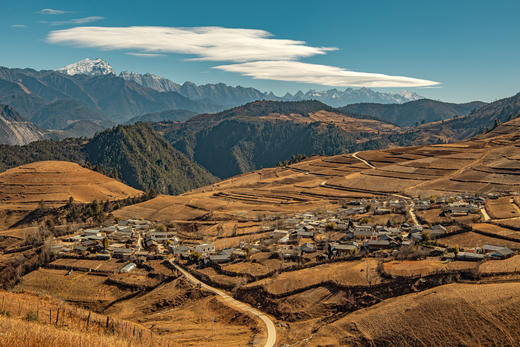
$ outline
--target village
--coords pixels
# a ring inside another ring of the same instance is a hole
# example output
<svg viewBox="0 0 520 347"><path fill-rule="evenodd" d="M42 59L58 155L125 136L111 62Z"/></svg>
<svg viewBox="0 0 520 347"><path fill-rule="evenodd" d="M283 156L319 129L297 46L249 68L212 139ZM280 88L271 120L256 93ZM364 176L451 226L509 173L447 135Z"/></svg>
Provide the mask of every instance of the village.
<svg viewBox="0 0 520 347"><path fill-rule="evenodd" d="M335 210L303 213L265 221L259 238L241 241L236 247L217 248L213 241L198 242L179 236L174 222L167 226L149 221L133 219L123 220L116 219L113 225L85 228L73 234L54 239L49 246L51 253L60 258L49 264L49 267L83 271L105 272L106 266L98 265L105 261L111 264L108 273L128 273L149 261L160 261L172 268L173 263L194 266L200 268L213 265L256 261L260 259L277 259L281 264L304 265L342 259L346 260L367 257L414 260L429 257L435 257L447 262L456 260L477 261L488 259L504 259L513 255L515 251L502 245L481 244L477 247L465 248L440 242L444 237L467 231L467 221L486 221L489 217L484 209L486 199L497 199L499 195L483 196L465 195L423 199L412 199L394 196L375 199L352 199ZM261 258L254 254L262 254Z"/></svg>

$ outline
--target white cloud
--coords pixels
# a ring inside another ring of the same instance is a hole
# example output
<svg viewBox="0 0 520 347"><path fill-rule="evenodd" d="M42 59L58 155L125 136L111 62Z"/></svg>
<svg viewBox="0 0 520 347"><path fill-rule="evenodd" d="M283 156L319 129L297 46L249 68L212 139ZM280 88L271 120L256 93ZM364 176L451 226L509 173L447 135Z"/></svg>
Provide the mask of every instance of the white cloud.
<svg viewBox="0 0 520 347"><path fill-rule="evenodd" d="M125 53L125 54L138 57L164 57L165 55L166 54L152 53L144 53L130 52Z"/></svg>
<svg viewBox="0 0 520 347"><path fill-rule="evenodd" d="M68 25L77 25L84 24L96 21L103 20L104 18L105 17L95 16L89 16L91 17L86 17L73 19L64 21L55 21L50 23L51 26Z"/></svg>
<svg viewBox="0 0 520 347"><path fill-rule="evenodd" d="M18 28L23 29L27 28L27 25L21 24L14 24L10 26L13 28Z"/></svg>
<svg viewBox="0 0 520 347"><path fill-rule="evenodd" d="M129 49L152 53L177 53L194 55L196 60L245 62L255 60L291 60L325 53L336 48L306 46L304 41L298 41L282 39L273 39L271 34L263 30L214 27L179 28L171 27L77 27L63 30L52 31L47 38L48 42L55 43L68 43L83 47L93 47L106 50Z"/></svg>
<svg viewBox="0 0 520 347"><path fill-rule="evenodd" d="M222 65L213 68L237 73L257 79L263 79L285 81L310 83L328 86L347 87L347 86L358 87L411 87L430 86L440 84L437 82L401 76L392 76L383 74L358 72L346 70L338 67L314 64L292 61L257 61L238 64Z"/></svg>
<svg viewBox="0 0 520 347"><path fill-rule="evenodd" d="M136 50L140 53L125 53L136 56L155 56L167 53L185 54L192 56L187 60L195 60L229 62L233 64L215 66L214 68L260 79L310 83L328 86L381 87L421 87L438 85L438 82L401 76L393 76L382 74L351 71L338 67L305 63L297 61L302 58L324 54L338 48L330 47L315 47L307 45L304 41L298 41L287 39L276 39L268 32L263 30L215 27L197 27L187 28L177 27L135 26L133 27L80 27L51 31L46 40L51 43L59 43L105 50Z"/></svg>
<svg viewBox="0 0 520 347"><path fill-rule="evenodd" d="M47 8L48 9L42 9L36 13L47 15L59 15L63 14L70 13L70 11L59 10L55 9L51 9Z"/></svg>

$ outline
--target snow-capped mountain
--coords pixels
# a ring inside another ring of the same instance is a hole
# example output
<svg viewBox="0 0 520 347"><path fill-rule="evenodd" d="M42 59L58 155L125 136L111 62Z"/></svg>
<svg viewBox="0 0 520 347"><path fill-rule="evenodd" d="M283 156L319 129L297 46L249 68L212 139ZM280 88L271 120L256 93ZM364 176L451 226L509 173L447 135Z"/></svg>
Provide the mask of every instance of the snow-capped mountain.
<svg viewBox="0 0 520 347"><path fill-rule="evenodd" d="M379 92L368 88L348 88L341 90L335 88L323 91L310 90L306 92L299 91L293 95L289 93L280 98L271 92L265 92L252 88L238 86L234 87L221 83L200 85L187 81L181 85L169 79L149 73L143 74L125 71L118 75L122 78L161 92L176 92L191 100L208 102L223 108L233 107L261 99L279 101L298 101L314 99L334 107L338 107L358 103L379 103L386 104L403 103L423 98L412 92L404 90L398 93ZM76 63L65 66L57 71L70 75L83 74L93 76L115 74L113 68L106 62L100 58L92 59L87 58Z"/></svg>
<svg viewBox="0 0 520 347"><path fill-rule="evenodd" d="M193 100L205 100L215 104L227 107L235 107L249 102L263 99L277 101L295 101L310 100L314 99L334 107L338 107L356 103L379 103L386 104L403 103L424 98L417 94L409 91L404 90L398 93L390 93L380 92L367 88L348 88L344 90L332 89L324 91L320 91L310 90L305 93L301 91L294 94L286 93L283 97L279 97L272 93L263 92L253 88L247 88L239 86L235 87L229 86L222 83L199 85L189 81L185 82L181 85L165 78L147 73L141 74L125 71L118 76L135 82L141 85L160 91L174 91L179 93L184 96Z"/></svg>
<svg viewBox="0 0 520 347"><path fill-rule="evenodd" d="M305 93L300 91L293 95L288 93L281 99L287 101L297 101L315 99L331 106L338 107L358 103L365 103L398 104L421 99L423 98L415 93L406 90L398 93L392 93L380 92L367 88L360 88L358 89L350 88L343 90L334 89L322 91L311 90Z"/></svg>
<svg viewBox="0 0 520 347"><path fill-rule="evenodd" d="M66 66L62 68L55 70L68 75L75 75L80 74L92 76L98 76L102 75L115 74L113 68L105 61L99 58L93 59L86 58L80 61Z"/></svg>

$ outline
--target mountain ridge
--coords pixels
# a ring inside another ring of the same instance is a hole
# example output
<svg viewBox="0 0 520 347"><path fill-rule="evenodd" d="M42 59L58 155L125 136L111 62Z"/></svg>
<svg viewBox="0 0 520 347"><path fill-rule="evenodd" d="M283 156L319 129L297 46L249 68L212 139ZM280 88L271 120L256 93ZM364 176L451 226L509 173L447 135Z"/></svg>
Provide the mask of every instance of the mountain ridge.
<svg viewBox="0 0 520 347"><path fill-rule="evenodd" d="M364 115L368 115L402 126L408 126L417 125L423 123L449 119L455 116L467 115L471 112L487 104L479 101L459 104L451 103L428 99L421 99L399 104L391 104L361 103L348 105L338 109L347 113L352 113Z"/></svg>

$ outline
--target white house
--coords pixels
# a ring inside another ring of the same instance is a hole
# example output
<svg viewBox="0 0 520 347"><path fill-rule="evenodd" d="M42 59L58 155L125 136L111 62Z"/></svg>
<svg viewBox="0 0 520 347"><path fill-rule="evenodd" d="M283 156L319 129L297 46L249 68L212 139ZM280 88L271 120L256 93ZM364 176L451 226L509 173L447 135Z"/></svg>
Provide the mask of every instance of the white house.
<svg viewBox="0 0 520 347"><path fill-rule="evenodd" d="M195 247L195 251L199 253L204 254L214 253L216 249L215 244L200 244L196 246Z"/></svg>

